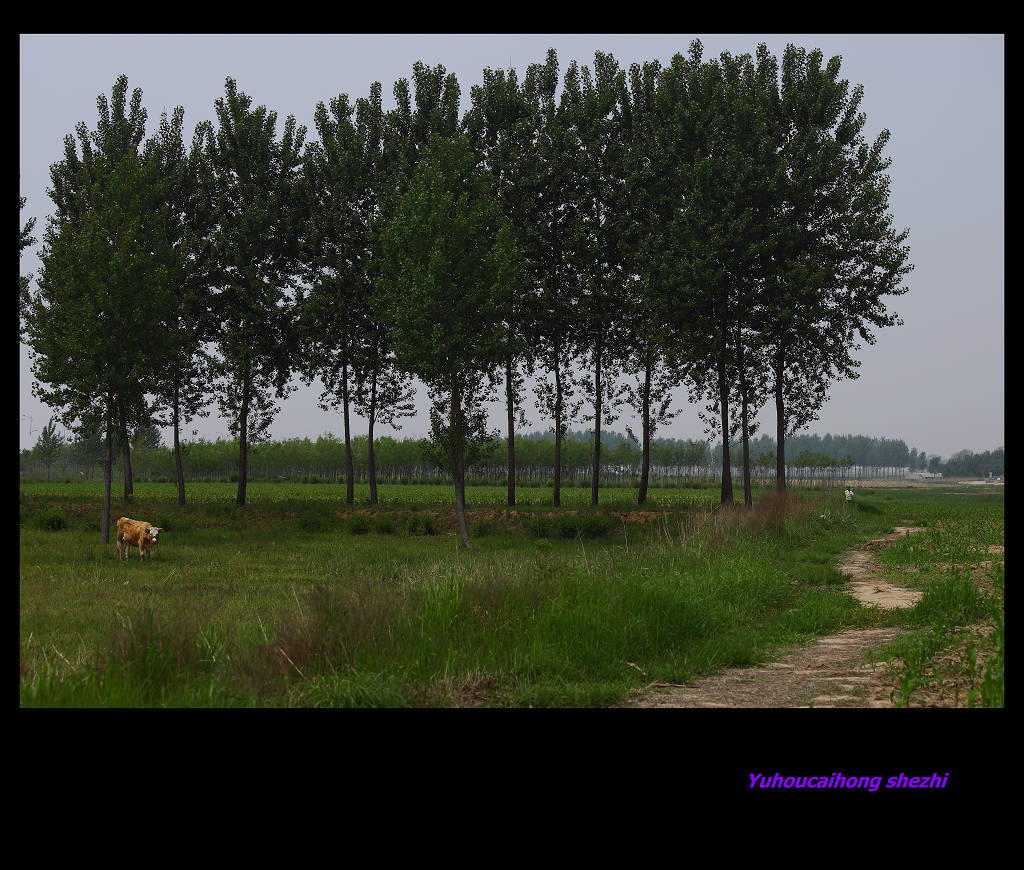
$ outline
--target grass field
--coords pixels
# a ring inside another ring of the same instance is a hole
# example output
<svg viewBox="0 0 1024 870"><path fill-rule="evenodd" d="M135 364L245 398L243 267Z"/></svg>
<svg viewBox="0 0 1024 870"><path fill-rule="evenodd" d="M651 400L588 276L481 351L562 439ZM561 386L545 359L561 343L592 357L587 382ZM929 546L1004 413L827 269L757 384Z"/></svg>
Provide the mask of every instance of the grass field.
<svg viewBox="0 0 1024 870"><path fill-rule="evenodd" d="M589 508L589 489L563 489L563 508L553 509L549 488L518 488L516 508L506 508L504 487L470 487L467 496L473 551L457 548L451 489L438 486L381 486L379 505L368 505L368 487L356 488L355 505L346 506L341 486L289 484L249 485L247 506L234 505L234 484L192 484L182 508L171 484L138 484L130 505L115 496L111 514L145 519L168 530L149 561L115 559L114 541L99 543L101 484L22 484L20 493L21 697L22 706L612 706L651 681L680 682L721 667L752 664L780 649L848 626L913 625L917 645L889 651L894 658L952 640L955 629L1001 609L1003 494L966 487L864 490L848 505L837 491L793 492L787 502L756 492L754 512L721 511L715 489L659 489L641 512L630 489L602 490L600 507ZM881 555L893 572L916 568L913 579L927 590L921 605L906 614L868 610L843 591L843 577L834 566L840 553L907 520L928 526L928 533ZM979 670L977 683L990 685L985 703L994 700L993 680ZM900 699L918 685L903 674Z"/></svg>

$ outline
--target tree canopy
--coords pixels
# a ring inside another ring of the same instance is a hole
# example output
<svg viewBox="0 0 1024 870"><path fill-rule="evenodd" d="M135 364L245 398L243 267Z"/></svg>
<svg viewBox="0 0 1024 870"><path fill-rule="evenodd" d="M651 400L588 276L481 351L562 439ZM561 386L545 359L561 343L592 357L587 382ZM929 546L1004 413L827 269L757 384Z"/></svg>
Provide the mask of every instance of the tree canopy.
<svg viewBox="0 0 1024 870"><path fill-rule="evenodd" d="M375 421L395 422L412 411L410 378L418 378L430 393L433 454L454 475L465 544L463 485L467 463L493 440L484 409L504 380L509 505L515 502L517 428L525 426L525 374L536 375L535 405L554 432L554 503L559 504L562 441L577 418L591 425L591 504L598 504L603 431L629 402L641 417L642 503L655 433L675 413L671 402L682 386L703 409L708 434L721 436L722 504L732 503L732 450L742 450L745 504L750 505L751 450L766 449L753 421L759 408L775 400L776 487L786 489L786 442L816 418L835 379L857 377L859 350L900 319L886 304L907 290L909 231L892 227L887 130L867 142L861 88L841 78L841 60L789 44L779 59L760 44L753 54L706 56L696 40L687 52L623 69L611 54L595 51L592 67L573 61L561 76L554 49L524 72L486 68L461 119L459 81L442 66L419 63L394 84L395 109L383 111L380 82L353 104L345 93L315 106L316 141L289 115L279 132L276 112L254 104L231 77L186 152L180 106L147 139L141 89L129 96L126 76L99 98L95 131L80 122L51 173L54 214L48 218L35 292L27 275L18 284L23 333L33 352L36 393L83 439L102 429L109 449L121 443L129 494L129 433L156 424L173 426L180 502L185 500L178 431L214 398L239 446L237 502L245 504L248 446L265 439L295 376L323 381L322 407L340 406L344 421L349 502L354 480L350 407L367 417L371 470ZM31 219L20 231L21 250L33 242Z"/></svg>
<svg viewBox="0 0 1024 870"><path fill-rule="evenodd" d="M463 544L471 547L464 511L464 477L467 458L491 439L483 403L491 397L496 370L505 355L505 335L501 315L503 297L520 279L520 256L509 224L490 194L491 185L484 172L479 171L467 138L434 135L384 233L383 309L393 328L398 365L424 382L432 399L430 439L455 479L457 505Z"/></svg>

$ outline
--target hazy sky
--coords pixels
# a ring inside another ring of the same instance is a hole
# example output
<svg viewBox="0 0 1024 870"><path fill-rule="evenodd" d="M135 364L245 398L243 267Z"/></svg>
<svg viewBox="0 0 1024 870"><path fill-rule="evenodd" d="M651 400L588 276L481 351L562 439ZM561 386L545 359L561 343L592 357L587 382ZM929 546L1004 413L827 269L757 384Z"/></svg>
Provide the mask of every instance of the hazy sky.
<svg viewBox="0 0 1024 870"><path fill-rule="evenodd" d="M258 104L278 112L278 134L289 113L308 128L307 143L315 138L314 105L346 92L351 100L367 96L374 80L382 83L385 110L393 108L392 86L398 78L411 78L414 61L443 66L460 81L463 113L484 68L514 68L521 79L529 63L542 62L549 47L557 49L561 74L573 59L592 67L595 50L611 52L623 67L657 58L664 65L700 37L706 55L753 53L761 41L779 58L788 43L842 57L841 77L865 87L866 136L871 142L882 129L890 129L891 214L897 231L907 227L914 271L908 276L909 293L889 301L905 325L879 331L877 344L860 349L860 379L837 383L810 432L903 438L909 446L947 457L958 449L987 450L1004 445L1004 39L1002 35L681 34L631 35L69 35L23 34L20 38L20 194L27 198L18 227L35 215L37 240L51 211L49 166L63 158L63 140L80 120L95 129L97 95L109 96L117 75L127 74L130 92L140 86L148 114L147 135L157 128L161 112L184 106L186 143L200 120L215 121L214 100L222 96L228 75ZM340 415L317 408L318 385L300 389L286 401L270 431L275 439L343 432ZM20 347L20 446L31 448L52 411L33 397L29 349ZM674 402L685 410L658 435L679 438L706 438L696 410L681 387ZM227 426L213 408L212 416L189 424L202 438L227 437ZM425 412L404 422L401 435L422 436L430 424ZM20 275L38 269L38 243L21 256ZM760 417L763 431L775 435L774 407L770 404ZM530 428L545 427L530 402ZM627 415L611 426L621 432L625 423L638 424ZM492 425L502 428L503 414L496 405ZM427 408L425 390L420 386L417 405ZM354 419L354 432L365 433L363 420Z"/></svg>

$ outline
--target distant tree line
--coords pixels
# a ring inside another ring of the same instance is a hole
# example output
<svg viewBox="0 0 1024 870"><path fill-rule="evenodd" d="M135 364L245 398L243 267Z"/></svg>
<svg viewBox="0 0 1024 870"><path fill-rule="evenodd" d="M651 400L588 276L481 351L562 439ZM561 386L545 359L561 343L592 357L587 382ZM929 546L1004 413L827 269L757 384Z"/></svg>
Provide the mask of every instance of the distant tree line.
<svg viewBox="0 0 1024 870"><path fill-rule="evenodd" d="M800 478L871 476L929 470L925 455L901 440L866 436L798 435L788 439L787 467ZM253 481L347 482L350 459L355 482L367 483L371 480L368 436L352 436L348 452L344 440L328 433L315 439L267 440L251 447L249 477ZM42 431L34 449L21 452L21 472L24 479L92 479L99 474L105 453L102 432L87 440L66 442L50 421ZM700 440L656 438L650 444L651 479L662 486L721 476L721 447ZM450 482L450 477L433 460L430 440L379 436L375 440L375 481L386 483ZM188 481L231 481L237 477L237 441L221 439L184 442ZM533 432L516 436L517 484L553 486L554 438L551 432ZM638 485L644 453L636 439L628 434L608 430L602 455L601 484ZM177 479L173 450L162 445L158 428L137 431L131 443L132 468L136 479L170 481ZM562 444L563 471L568 486L590 485L593 432L568 430ZM979 454L961 451L944 463L931 463L931 470L951 476L1003 474L1003 448ZM507 467L499 439L466 471L468 483L507 484ZM769 436L751 440L752 474L756 480L774 481L775 451Z"/></svg>
<svg viewBox="0 0 1024 870"><path fill-rule="evenodd" d="M966 450L959 451L950 456L945 462L936 463L936 470L940 472L946 477L969 476L973 477L1004 476L1005 472L1004 463L1004 449L1000 447L994 450L976 453Z"/></svg>
<svg viewBox="0 0 1024 870"><path fill-rule="evenodd" d="M515 431L525 426L527 374L539 384L532 401L552 433L551 479L557 506L564 469L578 469L577 446L566 435L574 420L589 424L590 503L597 505L603 470L616 458L602 432L630 405L641 420L638 502L644 503L660 427L673 419L672 394L679 386L704 407L705 434L720 436L721 503L733 504L733 456L740 455L745 505L751 506L753 417L770 400L776 405L775 486L785 492L789 439L815 419L833 381L857 376L859 342L874 343L876 328L900 324L884 300L906 292L909 230L893 230L889 209L888 130L867 142L861 88L839 77L841 60L789 45L780 60L767 51L705 59L696 40L688 53L623 69L610 54L595 52L593 68L572 62L561 76L554 49L524 73L487 69L460 119L458 81L442 67L419 64L393 87L396 108L383 111L380 82L353 103L345 93L315 107L316 142L289 115L279 135L276 112L257 106L230 77L214 106L216 123L201 121L187 149L180 106L148 138L141 91L118 76L110 99L100 94L95 130L81 123L65 139L65 158L51 167L53 213L47 220L35 289L21 288L22 334L33 356L34 392L83 440L103 432L104 505L100 539L108 540L111 480L118 452L128 498L139 453L131 448L132 433L157 423L170 428L179 502L185 503L185 473L203 450L182 444L181 429L215 402L236 447L237 502L244 505L250 468L295 377L324 383L320 406L342 414L347 498L351 502L357 463L349 413L367 418L366 470L375 499L378 459L373 427L411 415L412 380L423 383L431 400L428 460L453 480L462 542L470 546L463 508L467 472L492 462L495 438L502 437L509 506L529 449ZM504 435L490 429L484 406L499 397L505 407Z"/></svg>

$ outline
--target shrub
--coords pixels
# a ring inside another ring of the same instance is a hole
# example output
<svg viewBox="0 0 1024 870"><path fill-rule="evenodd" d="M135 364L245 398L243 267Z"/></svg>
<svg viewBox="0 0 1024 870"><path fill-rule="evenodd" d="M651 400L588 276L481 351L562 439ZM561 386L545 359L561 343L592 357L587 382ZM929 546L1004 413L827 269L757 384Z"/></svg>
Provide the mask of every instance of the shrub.
<svg viewBox="0 0 1024 870"><path fill-rule="evenodd" d="M488 521L480 519L474 523L471 530L474 537L483 537L489 535L491 532L491 523Z"/></svg>
<svg viewBox="0 0 1024 870"><path fill-rule="evenodd" d="M529 536L537 538L545 538L550 537L554 529L551 521L547 516L537 514L537 516L524 520L523 527Z"/></svg>
<svg viewBox="0 0 1024 870"><path fill-rule="evenodd" d="M313 532L324 532L327 528L327 524L324 518L319 515L311 515L302 517L300 521L300 526L303 530Z"/></svg>
<svg viewBox="0 0 1024 870"><path fill-rule="evenodd" d="M434 526L433 521L430 517L424 517L423 520L423 535L433 535L438 534Z"/></svg>
<svg viewBox="0 0 1024 870"><path fill-rule="evenodd" d="M407 530L408 534L413 535L419 534L422 523L422 519L418 514L413 514L408 517L407 524Z"/></svg>
<svg viewBox="0 0 1024 870"><path fill-rule="evenodd" d="M392 534L394 530L394 525L392 519L389 517L377 517L373 523L373 528L374 532L382 534Z"/></svg>
<svg viewBox="0 0 1024 870"><path fill-rule="evenodd" d="M603 537L615 528L615 520L603 514L579 515L572 515L566 514L559 517L554 524L554 530L559 537L569 539L579 536L590 538Z"/></svg>
<svg viewBox="0 0 1024 870"><path fill-rule="evenodd" d="M360 513L352 514L347 520L346 525L347 529L350 534L366 534L369 530L370 526L369 521L366 516Z"/></svg>
<svg viewBox="0 0 1024 870"><path fill-rule="evenodd" d="M162 515L157 515L151 522L152 525L167 531L179 531L192 528L192 525L182 525L176 519L172 522L170 517Z"/></svg>
<svg viewBox="0 0 1024 870"><path fill-rule="evenodd" d="M580 526L580 532L584 537L593 538L602 537L610 533L615 528L615 522L613 518L603 514L596 514L585 517Z"/></svg>
<svg viewBox="0 0 1024 870"><path fill-rule="evenodd" d="M567 539L574 538L579 530L579 526L577 517L570 515L562 515L557 518L555 525L558 536Z"/></svg>
<svg viewBox="0 0 1024 870"><path fill-rule="evenodd" d="M50 512L43 514L36 518L36 523L39 528L48 531L57 531L65 529L69 526L65 517L58 513L54 512Z"/></svg>

